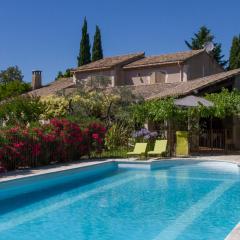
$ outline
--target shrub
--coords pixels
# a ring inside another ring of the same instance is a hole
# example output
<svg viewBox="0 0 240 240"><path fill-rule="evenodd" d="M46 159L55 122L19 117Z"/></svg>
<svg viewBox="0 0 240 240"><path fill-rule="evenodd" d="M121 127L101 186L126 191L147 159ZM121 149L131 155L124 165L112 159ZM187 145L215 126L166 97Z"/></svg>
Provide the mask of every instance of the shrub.
<svg viewBox="0 0 240 240"><path fill-rule="evenodd" d="M99 153L101 152L104 146L104 141L106 130L106 128L102 125L98 123L91 123L88 128L85 129L84 132L86 134L88 141L89 153L92 151Z"/></svg>
<svg viewBox="0 0 240 240"><path fill-rule="evenodd" d="M156 132L152 132L145 128L140 129L139 131L135 131L132 135L133 140L136 142L148 142L148 149L152 149L154 145L154 143L158 136L158 133Z"/></svg>
<svg viewBox="0 0 240 240"><path fill-rule="evenodd" d="M40 116L45 110L45 105L41 102L39 97L33 97L29 96L25 95L27 96L20 96L1 102L0 107L0 118L1 124L5 124L7 126L25 125L32 122L36 122L40 120Z"/></svg>
<svg viewBox="0 0 240 240"><path fill-rule="evenodd" d="M31 90L31 87L29 83L27 83L16 80L17 81L12 81L5 84L0 84L0 101L1 101L8 98L18 96L16 95L20 95Z"/></svg>
<svg viewBox="0 0 240 240"><path fill-rule="evenodd" d="M17 127L4 130L1 131L0 146L0 166L7 170L11 170L23 167L32 167L45 165L56 162L64 162L78 160L84 155L90 155L91 152L101 152L104 145L104 141L106 129L100 124L95 123L88 126L88 128L82 130L79 125L65 119L53 119L47 124L41 125L40 127L30 128L24 128L24 129Z"/></svg>
<svg viewBox="0 0 240 240"><path fill-rule="evenodd" d="M129 133L129 131L127 127L121 124L113 124L113 125L108 131L106 134L106 138L105 141L106 147L110 150L117 149L121 146L126 147L128 143Z"/></svg>
<svg viewBox="0 0 240 240"><path fill-rule="evenodd" d="M137 141L141 142L155 140L157 138L158 134L157 132L152 132L145 128L140 129L139 131L135 131L132 135L133 138Z"/></svg>
<svg viewBox="0 0 240 240"><path fill-rule="evenodd" d="M43 119L47 119L64 117L67 115L69 106L69 102L66 98L61 96L57 96L49 95L50 96L43 97L41 98L41 102L46 105L45 111L41 114L41 118Z"/></svg>

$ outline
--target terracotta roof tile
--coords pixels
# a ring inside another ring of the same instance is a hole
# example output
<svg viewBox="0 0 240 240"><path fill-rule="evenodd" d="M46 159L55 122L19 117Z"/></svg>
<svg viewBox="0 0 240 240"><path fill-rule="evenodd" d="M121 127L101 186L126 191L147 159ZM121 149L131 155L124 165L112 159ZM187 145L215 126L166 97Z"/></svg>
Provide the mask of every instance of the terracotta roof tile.
<svg viewBox="0 0 240 240"><path fill-rule="evenodd" d="M159 94L160 93L164 92L171 88L179 86L182 83L156 83L158 84L153 84L135 85L130 85L118 87L114 87L117 88L125 88L131 91L134 95L139 96L140 96L145 99L147 99L155 96Z"/></svg>
<svg viewBox="0 0 240 240"><path fill-rule="evenodd" d="M168 63L172 63L185 61L190 58L204 51L203 49L199 50L196 50L180 52L168 54L159 55L155 56L148 56L124 66L124 69L135 68L148 66L165 64Z"/></svg>
<svg viewBox="0 0 240 240"><path fill-rule="evenodd" d="M50 84L38 89L28 92L29 95L40 96L45 96L53 94L55 94L59 91L72 87L75 85L73 81L73 78L64 78L57 80L51 83Z"/></svg>
<svg viewBox="0 0 240 240"><path fill-rule="evenodd" d="M186 82L182 82L174 86L169 87L169 88L159 92L158 94L152 95L149 94L149 98L148 96L147 99L162 98L170 96L179 96L186 95L192 93L197 90L200 90L204 88L226 80L230 78L235 76L240 75L240 68L233 70L224 72L216 74Z"/></svg>
<svg viewBox="0 0 240 240"><path fill-rule="evenodd" d="M163 98L171 96L175 97L178 96L187 95L193 93L194 91L204 89L204 88L226 80L230 78L235 76L240 75L240 69L236 69L234 70L228 71L216 74L186 82L167 83L163 83L144 85L129 85L120 87L108 88L107 91L110 91L117 88L126 88L130 90L133 94L141 96L147 100L154 99ZM69 92L76 90L75 85L72 78L67 78L58 80L46 86L36 90L29 92L28 94L39 96L44 96L54 94L64 89Z"/></svg>
<svg viewBox="0 0 240 240"><path fill-rule="evenodd" d="M143 57L144 57L144 52L139 52L141 53L137 53L124 55L109 57L104 58L94 62L81 66L75 69L73 69L73 72L89 71L103 69L108 69L113 67L119 64L122 64L126 62L126 64L131 62L132 61L137 60Z"/></svg>

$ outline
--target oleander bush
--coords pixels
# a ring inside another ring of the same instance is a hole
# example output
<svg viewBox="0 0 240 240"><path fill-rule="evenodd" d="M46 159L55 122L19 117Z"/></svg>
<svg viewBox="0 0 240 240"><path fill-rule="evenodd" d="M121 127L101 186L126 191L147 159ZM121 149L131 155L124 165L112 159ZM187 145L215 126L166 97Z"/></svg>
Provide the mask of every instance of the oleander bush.
<svg viewBox="0 0 240 240"><path fill-rule="evenodd" d="M96 123L90 124L87 128L83 129L77 124L65 119L58 119L54 118L49 121L49 123L33 128L23 128L17 127L1 130L0 137L0 167L6 169L7 171L21 168L41 166L59 162L65 162L79 160L82 156L97 152L101 152L104 147L104 142L106 130L103 125Z"/></svg>

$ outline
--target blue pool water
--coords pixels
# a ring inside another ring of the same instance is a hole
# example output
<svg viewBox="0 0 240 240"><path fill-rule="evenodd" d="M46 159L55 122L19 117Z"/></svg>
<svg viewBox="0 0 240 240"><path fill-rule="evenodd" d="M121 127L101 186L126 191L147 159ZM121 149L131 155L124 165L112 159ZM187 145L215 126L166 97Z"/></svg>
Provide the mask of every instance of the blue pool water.
<svg viewBox="0 0 240 240"><path fill-rule="evenodd" d="M1 192L0 197L0 240L7 240L62 240L90 239L99 240L123 240L127 239L136 240L220 240L225 238L231 230L240 220L240 191L239 170L237 166L229 163L219 163L205 162L193 163L185 161L177 164L164 166L160 165L155 170L145 169L110 168L98 175L94 174L89 177L81 178L81 172L67 175L64 174L52 177L47 176L43 179L31 179L26 182L13 182L8 186L0 185Z"/></svg>

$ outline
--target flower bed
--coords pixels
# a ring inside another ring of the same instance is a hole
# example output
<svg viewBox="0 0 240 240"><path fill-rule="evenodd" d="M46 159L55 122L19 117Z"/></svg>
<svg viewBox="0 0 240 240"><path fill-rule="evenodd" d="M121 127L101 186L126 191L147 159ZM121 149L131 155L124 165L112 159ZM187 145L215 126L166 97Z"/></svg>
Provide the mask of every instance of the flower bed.
<svg viewBox="0 0 240 240"><path fill-rule="evenodd" d="M32 167L41 166L57 162L65 162L79 160L84 155L89 155L93 152L101 152L104 146L104 141L106 129L100 124L91 124L85 129L81 129L79 125L64 119L52 119L49 123L37 128L26 128L22 129L19 127L12 128L7 130L2 130L0 134L0 165L1 169L6 169L7 171L17 169L23 167Z"/></svg>

